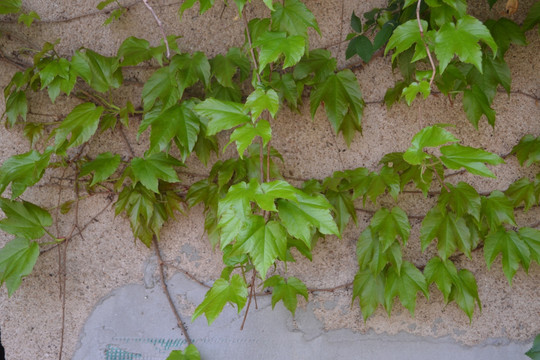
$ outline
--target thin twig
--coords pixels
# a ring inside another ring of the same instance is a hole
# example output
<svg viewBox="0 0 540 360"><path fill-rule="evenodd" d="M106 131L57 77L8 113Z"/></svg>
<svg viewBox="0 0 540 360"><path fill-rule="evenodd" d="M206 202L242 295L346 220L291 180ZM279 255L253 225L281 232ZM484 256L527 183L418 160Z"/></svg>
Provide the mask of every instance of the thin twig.
<svg viewBox="0 0 540 360"><path fill-rule="evenodd" d="M244 327L250 307L251 302L254 295L255 280L256 272L257 271L253 270L252 280L251 281L250 292L247 306L242 323L240 329L242 331Z"/></svg>
<svg viewBox="0 0 540 360"><path fill-rule="evenodd" d="M158 261L158 265L162 287L164 293L167 298L168 302L173 313L177 321L177 325L181 330L189 346L192 342L173 301L169 290L167 285L163 267L164 265L159 247L158 242L154 235L153 240L155 251Z"/></svg>
<svg viewBox="0 0 540 360"><path fill-rule="evenodd" d="M432 69L432 74L429 85L431 90L432 86L436 73L436 68L430 51L424 36L424 30L421 22L420 13L421 0L418 0L417 5L416 12L416 16L421 37L423 41Z"/></svg>
<svg viewBox="0 0 540 360"><path fill-rule="evenodd" d="M245 12L245 7L242 12L242 16L244 21L244 26L246 33L247 38L249 47L250 48L251 60L252 61L254 66L255 66L255 72L259 83L263 83L262 82L259 72L258 65L255 55L253 47L251 35L249 29L248 23Z"/></svg>
<svg viewBox="0 0 540 360"><path fill-rule="evenodd" d="M171 55L169 45L166 34L164 30L164 28L163 24L156 14L152 7L148 4L148 0L143 0L143 2L148 9L152 14L157 23L159 28L160 28L163 38L166 48L167 57L169 60Z"/></svg>
<svg viewBox="0 0 540 360"><path fill-rule="evenodd" d="M134 157L135 157L135 153L124 131L123 132L123 127L120 126L119 129L119 131L129 151L131 156Z"/></svg>

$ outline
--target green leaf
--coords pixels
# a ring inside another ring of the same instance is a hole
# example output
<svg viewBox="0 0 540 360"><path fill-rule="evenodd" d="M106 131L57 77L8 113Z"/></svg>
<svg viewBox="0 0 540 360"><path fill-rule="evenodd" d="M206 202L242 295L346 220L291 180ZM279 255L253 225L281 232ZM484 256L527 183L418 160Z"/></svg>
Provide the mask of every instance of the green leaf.
<svg viewBox="0 0 540 360"><path fill-rule="evenodd" d="M353 30L357 33L362 33L362 23L361 19L353 12L351 18L350 25Z"/></svg>
<svg viewBox="0 0 540 360"><path fill-rule="evenodd" d="M454 300L458 305L468 316L471 322L476 302L477 303L481 311L482 307L478 292L478 287L473 274L469 270L463 269L459 271L455 284L452 289L452 292L450 296L450 300Z"/></svg>
<svg viewBox="0 0 540 360"><path fill-rule="evenodd" d="M395 26L395 24L388 22L384 24L380 30L376 35L373 42L373 49L376 50L380 49L383 46L387 43L393 33Z"/></svg>
<svg viewBox="0 0 540 360"><path fill-rule="evenodd" d="M521 178L510 185L506 191L505 190L505 195L509 198L512 203L514 207L518 207L523 201L524 204L524 211L527 212L530 208L538 203L538 198L536 194L535 188L535 184L527 178Z"/></svg>
<svg viewBox="0 0 540 360"><path fill-rule="evenodd" d="M426 147L435 147L449 143L459 141L454 135L446 130L440 125L435 125L433 126L429 126L424 128L414 136L411 142L412 146L407 149L403 156L403 159L410 164L415 165L421 164L426 159L430 156L422 150Z"/></svg>
<svg viewBox="0 0 540 360"><path fill-rule="evenodd" d="M407 214L400 208L396 206L390 212L387 208L383 208L377 211L371 220L371 225L374 230L378 232L383 244L383 251L386 251L395 241L397 236L400 236L404 244L406 244L410 234L411 226L409 222Z"/></svg>
<svg viewBox="0 0 540 360"><path fill-rule="evenodd" d="M297 201L283 200L278 200L278 206L279 216L290 235L303 241L311 249L311 238L314 231L316 229L323 234L339 236L339 231L330 213L331 206L325 198L321 196L309 196L300 192L297 195Z"/></svg>
<svg viewBox="0 0 540 360"><path fill-rule="evenodd" d="M109 152L99 154L94 160L83 164L79 175L80 177L85 176L94 171L94 175L91 182L89 186L91 187L98 183L103 181L109 178L117 169L121 159L120 155Z"/></svg>
<svg viewBox="0 0 540 360"><path fill-rule="evenodd" d="M122 85L123 79L122 71L119 65L119 61L117 57L106 57L90 50L86 49L84 52L80 50L76 52L71 61L71 68L77 73L94 89L99 92L106 92L110 90L110 88L118 88Z"/></svg>
<svg viewBox="0 0 540 360"><path fill-rule="evenodd" d="M481 149L459 145L459 144L448 145L440 148L442 154L444 155L439 158L447 168L457 170L461 169L462 167L472 174L495 178L495 175L488 169L484 163L494 165L504 163L503 159L497 155Z"/></svg>
<svg viewBox="0 0 540 360"><path fill-rule="evenodd" d="M222 278L216 280L211 289L207 293L202 303L196 308L192 318L192 321L204 313L208 321L209 325L217 318L222 311L224 306L229 302L234 303L238 306L238 312L240 312L245 305L248 294L247 286L243 279L238 274L234 274L229 282Z"/></svg>
<svg viewBox="0 0 540 360"><path fill-rule="evenodd" d="M43 124L39 123L27 123L24 127L23 131L24 135L24 136L28 138L30 142L30 146L33 147L41 137L43 134L44 128Z"/></svg>
<svg viewBox="0 0 540 360"><path fill-rule="evenodd" d="M175 350L170 353L166 360L199 360L201 359L200 354L195 345L191 344L190 343L183 351L179 350Z"/></svg>
<svg viewBox="0 0 540 360"><path fill-rule="evenodd" d="M286 255L287 245L287 235L286 231L280 223L275 221L270 221L266 223L264 217L260 216L251 216L245 228L239 233L236 244L232 247L234 252L239 251L243 253L248 253L251 257L256 270L264 280L269 268L274 264L275 260L279 257L284 259Z"/></svg>
<svg viewBox="0 0 540 360"><path fill-rule="evenodd" d="M438 200L439 205L449 206L458 217L461 217L467 214L471 215L478 222L480 221L481 209L481 199L475 188L464 182L460 182L455 186L448 183L441 190L441 194Z"/></svg>
<svg viewBox="0 0 540 360"><path fill-rule="evenodd" d="M277 180L270 182L266 182L259 185L254 194L253 198L259 207L264 210L269 211L277 212L278 211L275 205L275 200L279 198L281 199L296 200L296 195L299 191L291 185L285 181L281 180Z"/></svg>
<svg viewBox="0 0 540 360"><path fill-rule="evenodd" d="M259 47L260 49L258 60L259 66L259 72L260 74L269 63L277 61L282 54L284 57L283 69L290 67L298 63L304 54L305 50L305 39L301 36L289 36L284 32L265 32L253 42L253 47Z"/></svg>
<svg viewBox="0 0 540 360"><path fill-rule="evenodd" d="M377 308L379 304L384 304L384 298L385 284L384 277L380 274L375 276L368 270L364 270L360 269L354 278L353 287L353 303L356 298L359 298L359 303L364 321L366 321L368 317L370 317Z"/></svg>
<svg viewBox="0 0 540 360"><path fill-rule="evenodd" d="M112 3L116 1L117 0L103 0L105 1L101 1L96 7L98 10L102 10L107 6Z"/></svg>
<svg viewBox="0 0 540 360"><path fill-rule="evenodd" d="M274 74L271 82L271 86L277 93L281 104L286 100L290 108L295 109L298 107L299 99L301 102L301 93L303 89L303 85L300 83L297 84L294 79L292 74L288 73L283 75L279 74ZM298 68L298 65L294 68Z"/></svg>
<svg viewBox="0 0 540 360"><path fill-rule="evenodd" d="M457 247L469 257L471 256L472 244L471 233L465 220L453 213L449 213L442 211L438 206L430 210L422 222L422 226L420 232L420 238L423 252L436 237L438 241L437 244L438 252L441 258L446 259L452 255L455 251Z"/></svg>
<svg viewBox="0 0 540 360"><path fill-rule="evenodd" d="M500 226L497 230L492 232L485 238L484 245L484 256L489 270L493 262L500 252L502 255L502 263L503 271L510 285L512 284L512 279L521 263L524 269L527 271L530 264L530 251L528 246L515 231L507 230Z"/></svg>
<svg viewBox="0 0 540 360"><path fill-rule="evenodd" d="M17 237L6 244L0 251L0 285L5 282L8 290L8 296L11 296L19 287L22 281L22 278L30 274L36 262L39 255L39 246L37 242L31 242L27 239Z"/></svg>
<svg viewBox="0 0 540 360"><path fill-rule="evenodd" d="M388 190L391 195L396 201L400 191L400 179L399 174L395 172L391 167L384 166L379 173L371 173L370 176L371 180L367 189L366 195L370 198L373 203L376 203L377 198ZM364 199L365 202L365 196Z"/></svg>
<svg viewBox="0 0 540 360"><path fill-rule="evenodd" d="M226 101L222 101L214 99L207 99L194 107L197 113L210 119L207 134L210 135L214 135L221 131L230 129L242 124L249 123L251 120L243 104Z"/></svg>
<svg viewBox="0 0 540 360"><path fill-rule="evenodd" d="M527 134L522 138L518 144L514 146L511 152L513 154L515 154L521 166L525 165L528 167L532 164L536 162L540 162L540 136L535 138L532 134Z"/></svg>
<svg viewBox="0 0 540 360"><path fill-rule="evenodd" d="M405 261L402 265L402 267L400 275L394 267L390 267L387 274L385 288L385 292L384 296L385 300L385 307L389 315L392 309L395 296L399 296L401 302L404 307L408 309L413 317L416 304L417 292L422 291L426 298L429 298L429 292L425 277L414 265L409 262Z"/></svg>
<svg viewBox="0 0 540 360"><path fill-rule="evenodd" d="M264 110L268 110L273 119L279 109L279 96L274 90L270 89L266 91L258 87L255 91L250 94L246 100L245 108L251 110L252 120L258 119Z"/></svg>
<svg viewBox="0 0 540 360"><path fill-rule="evenodd" d="M29 28L34 21L35 20L41 20L40 16L34 11L29 12L31 13L26 14L24 13L19 16L17 22L20 23L22 22L23 23ZM0 11L1 13L1 9Z"/></svg>
<svg viewBox="0 0 540 360"><path fill-rule="evenodd" d="M272 31L281 32L285 32L290 36L294 36L299 35L307 38L307 31L308 27L312 27L314 29L320 34L320 30L317 21L312 13L304 4L304 3L298 0L284 0L283 4L277 1L274 5L274 10L271 14L272 23L271 26Z"/></svg>
<svg viewBox="0 0 540 360"><path fill-rule="evenodd" d="M170 67L176 71L176 77L181 95L185 89L194 85L199 80L206 86L209 84L211 72L211 66L205 54L201 52L196 52L191 55L187 54L176 54L171 60Z"/></svg>
<svg viewBox="0 0 540 360"><path fill-rule="evenodd" d="M540 230L526 227L519 229L519 235L521 239L525 242L529 249L530 253L531 260L533 260L540 264Z"/></svg>
<svg viewBox="0 0 540 360"><path fill-rule="evenodd" d="M220 235L220 245L222 250L236 239L240 232L249 221L252 213L250 202L254 197L258 184L255 180L248 184L244 182L238 183L230 187L225 197L219 200L218 208L218 212ZM225 181L228 182L230 178Z"/></svg>
<svg viewBox="0 0 540 360"><path fill-rule="evenodd" d="M295 67L293 71L293 75L296 80L301 80L306 78L311 74L313 74L313 83L319 83L324 81L328 76L333 74L337 67L337 61L328 50L322 49L316 49L304 55L299 63Z"/></svg>
<svg viewBox="0 0 540 360"><path fill-rule="evenodd" d="M347 69L330 76L322 83L318 85L312 90L310 98L311 106L310 104L312 118L314 118L316 112L319 106L323 104L328 118L336 134L339 132L345 118L348 113L360 123L363 115L364 103L358 82L353 72Z"/></svg>
<svg viewBox="0 0 540 360"><path fill-rule="evenodd" d="M396 28L389 40L384 53L386 55L391 49L395 48L394 54L392 56L392 63L398 55L406 51L415 43L417 52L424 47L423 39L422 39L417 20L409 20ZM425 20L421 20L422 26L425 31L428 29L428 24Z"/></svg>
<svg viewBox="0 0 540 360"><path fill-rule="evenodd" d="M0 168L0 195L4 192L7 186L11 183L12 199L14 199L21 195L26 189L26 188L35 184L41 179L47 166L48 168L51 151L47 150L42 154L34 150L32 150L26 153L13 156L7 159Z"/></svg>
<svg viewBox="0 0 540 360"><path fill-rule="evenodd" d="M234 47L229 49L229 50L225 56L219 54L210 61L212 70L212 75L216 78L219 83L225 87L233 87L234 85L232 80L235 74L240 70L241 78L243 78L251 72L251 65L249 59L243 54L239 48Z"/></svg>
<svg viewBox="0 0 540 360"><path fill-rule="evenodd" d="M539 360L540 358L540 335L539 333L534 340L533 345L526 353L526 355L530 358L534 360ZM540 13L540 10L537 11ZM538 4L539 3L535 4L538 5ZM540 6L537 7L540 8ZM539 17L540 19L540 14Z"/></svg>
<svg viewBox="0 0 540 360"><path fill-rule="evenodd" d="M413 82L402 90L402 96L404 96L408 105L410 106L420 92L426 100L430 94L431 90L429 82L423 80L419 82Z"/></svg>
<svg viewBox="0 0 540 360"><path fill-rule="evenodd" d="M458 272L453 262L447 259L442 259L438 257L434 257L429 260L425 267L424 272L428 286L434 282L443 295L446 303L448 303L454 283L458 277Z"/></svg>
<svg viewBox="0 0 540 360"><path fill-rule="evenodd" d="M163 104L163 108L168 108L177 102L182 97L183 91L180 90L176 78L176 69L170 66L156 70L144 84L142 93L142 97L144 109L146 111L150 110L154 105L155 101L159 98Z"/></svg>
<svg viewBox="0 0 540 360"><path fill-rule="evenodd" d="M271 139L271 129L270 125L268 121L263 119L258 121L256 125L249 123L242 126L234 130L230 137L230 140L227 146L233 142L236 142L239 156L243 158L244 151L251 145L253 141L256 136L260 136L263 140L263 145L266 146Z"/></svg>
<svg viewBox="0 0 540 360"><path fill-rule="evenodd" d="M25 122L28 109L26 94L24 91L15 91L9 95L6 101L6 108L5 113L7 117L7 126L10 127L16 123L20 115Z"/></svg>
<svg viewBox="0 0 540 360"><path fill-rule="evenodd" d="M294 317L297 306L297 296L299 295L304 297L308 301L308 293L306 285L302 281L295 277L290 277L286 279L278 275L275 275L268 279L264 283L264 287L273 287L272 296L272 308L274 308L276 303L281 300L286 308L291 312Z"/></svg>
<svg viewBox="0 0 540 360"><path fill-rule="evenodd" d="M138 181L148 189L156 193L159 193L158 183L158 179L171 183L179 182L177 174L174 168L176 166L182 166L183 164L175 158L164 153L161 152L142 158L135 157L131 162L131 168L133 172L134 181Z"/></svg>
<svg viewBox="0 0 540 360"><path fill-rule="evenodd" d="M487 222L490 229L496 229L500 225L506 223L517 227L514 217L514 208L511 201L500 191L494 191L487 197L482 197L482 216Z"/></svg>
<svg viewBox="0 0 540 360"><path fill-rule="evenodd" d="M346 59L349 59L355 55L358 55L365 63L369 63L375 51L372 43L365 35L360 35L355 37L350 41L346 51Z"/></svg>
<svg viewBox="0 0 540 360"><path fill-rule="evenodd" d="M74 108L62 122L59 127L55 129L55 148L58 149L64 146L64 142L67 141L67 148L81 145L89 140L96 131L99 123L99 120L104 110L101 106L97 107L92 103L88 102L79 105ZM71 136L68 141L68 136L71 132Z"/></svg>
<svg viewBox="0 0 540 360"><path fill-rule="evenodd" d="M356 252L359 266L360 269L369 269L374 276L375 276L381 273L390 261L396 268L399 273L402 263L402 256L399 244L394 242L385 250L382 242L378 232L374 230L373 226L368 226L361 234L357 243L357 248Z"/></svg>
<svg viewBox="0 0 540 360"><path fill-rule="evenodd" d="M340 233L343 234L343 233L351 218L352 218L355 223L357 223L357 216L352 197L349 191L329 191L326 193L326 197L334 209L336 222Z"/></svg>
<svg viewBox="0 0 540 360"><path fill-rule="evenodd" d="M47 211L29 202L24 201L20 202L16 201L12 201L4 198L0 198L0 207L6 216L5 219L0 220L0 229L11 234L28 239L38 239L45 235L45 228L52 225L52 217Z"/></svg>
<svg viewBox="0 0 540 360"><path fill-rule="evenodd" d="M132 66L137 65L145 61L149 60L153 57L149 42L144 39L140 39L132 36L124 40L120 46L117 53L117 57L122 59L121 66Z"/></svg>
<svg viewBox="0 0 540 360"><path fill-rule="evenodd" d="M471 89L464 90L463 101L463 107L466 114L470 122L478 129L478 123L483 114L485 115L490 125L494 126L495 122L495 111L490 107L490 102L485 93L478 85L474 84Z"/></svg>
<svg viewBox="0 0 540 360"><path fill-rule="evenodd" d="M497 52L497 46L489 31L482 22L472 16L466 15L459 19L456 24L452 23L447 23L441 26L435 37L435 53L439 61L439 69L442 74L450 62L456 54L462 62L469 63L475 65L480 72L482 72L482 53L481 48L478 42L481 40L485 43L492 49L493 53Z"/></svg>
<svg viewBox="0 0 540 360"><path fill-rule="evenodd" d="M491 19L487 20L484 24L487 26L499 48L499 55L502 59L509 48L510 44L522 45L523 46L527 45L527 41L524 34L524 30L517 24L511 20L503 17L502 17L496 21Z"/></svg>
<svg viewBox="0 0 540 360"><path fill-rule="evenodd" d="M3 0L0 4L0 14L7 14L16 13L20 11L22 5L22 1L20 0Z"/></svg>
<svg viewBox="0 0 540 360"><path fill-rule="evenodd" d="M533 4L528 13L523 23L523 27L524 31L526 31L532 29L535 25L540 24L540 4L538 1L534 4ZM539 30L540 32L540 27Z"/></svg>

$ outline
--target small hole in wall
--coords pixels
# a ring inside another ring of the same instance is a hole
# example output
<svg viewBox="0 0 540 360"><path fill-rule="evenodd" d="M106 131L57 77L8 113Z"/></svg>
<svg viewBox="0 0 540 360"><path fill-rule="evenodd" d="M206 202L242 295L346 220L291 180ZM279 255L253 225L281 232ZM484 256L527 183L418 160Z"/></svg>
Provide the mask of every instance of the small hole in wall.
<svg viewBox="0 0 540 360"><path fill-rule="evenodd" d="M5 354L4 349L1 343L1 330L0 333L0 360L5 360Z"/></svg>

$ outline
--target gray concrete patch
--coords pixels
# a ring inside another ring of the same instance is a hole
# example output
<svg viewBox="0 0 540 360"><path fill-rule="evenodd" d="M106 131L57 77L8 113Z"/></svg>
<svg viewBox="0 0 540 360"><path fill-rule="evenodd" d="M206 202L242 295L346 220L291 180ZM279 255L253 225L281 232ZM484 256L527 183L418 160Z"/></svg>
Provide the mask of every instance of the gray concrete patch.
<svg viewBox="0 0 540 360"><path fill-rule="evenodd" d="M402 333L393 336L371 333L361 334L347 329L324 331L322 323L316 318L312 310L312 303L308 303L305 309L299 309L294 319L284 307L278 304L272 312L269 296L258 297L258 309L251 309L244 331L240 331L243 313L239 314L232 307L226 307L223 314L209 327L204 316L192 323L188 320L196 304L201 302L207 289L188 279L182 274L176 274L169 281L169 286L176 299L184 299L176 303L187 322L188 331L204 360L225 359L249 360L258 359L388 359L413 360L433 359L488 360L527 359L524 353L531 345L490 338L479 346L463 346L448 338L423 337ZM171 350L185 347L185 340L177 327L160 285L149 288L141 284L130 284L117 289L100 301L86 322L73 360L123 360L130 359L153 360L164 360Z"/></svg>

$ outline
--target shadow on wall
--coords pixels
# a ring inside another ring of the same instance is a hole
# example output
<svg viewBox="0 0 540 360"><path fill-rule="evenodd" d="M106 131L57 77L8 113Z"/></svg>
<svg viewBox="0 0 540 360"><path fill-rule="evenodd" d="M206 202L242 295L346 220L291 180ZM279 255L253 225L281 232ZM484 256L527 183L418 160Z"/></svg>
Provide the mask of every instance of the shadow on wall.
<svg viewBox="0 0 540 360"><path fill-rule="evenodd" d="M1 330L0 333L0 360L5 360L5 354L4 349L1 343Z"/></svg>

